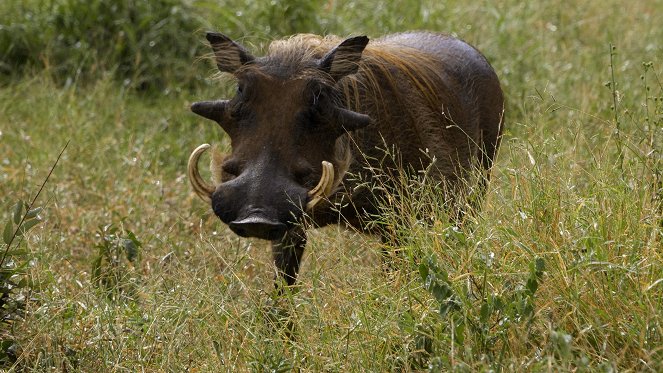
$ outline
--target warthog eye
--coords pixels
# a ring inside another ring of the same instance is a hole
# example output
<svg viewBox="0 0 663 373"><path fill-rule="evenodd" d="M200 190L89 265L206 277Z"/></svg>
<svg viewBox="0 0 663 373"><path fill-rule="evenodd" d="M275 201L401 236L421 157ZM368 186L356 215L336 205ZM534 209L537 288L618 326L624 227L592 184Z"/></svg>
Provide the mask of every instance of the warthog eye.
<svg viewBox="0 0 663 373"><path fill-rule="evenodd" d="M248 106L239 96L233 100L231 104L230 115L234 120L239 120L248 118L250 115L250 110Z"/></svg>

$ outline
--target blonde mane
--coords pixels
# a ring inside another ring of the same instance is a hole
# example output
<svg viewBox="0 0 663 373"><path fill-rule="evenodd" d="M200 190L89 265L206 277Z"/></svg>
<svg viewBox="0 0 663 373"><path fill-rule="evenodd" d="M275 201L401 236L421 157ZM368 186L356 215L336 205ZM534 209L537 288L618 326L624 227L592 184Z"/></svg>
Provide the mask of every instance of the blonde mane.
<svg viewBox="0 0 663 373"><path fill-rule="evenodd" d="M365 49L360 60L358 73L344 78L339 83L348 109L359 110L362 104L361 100L367 100L366 96L359 94L362 90L375 98L373 105L380 105L383 90L388 87L397 94L399 85L408 84L420 93L431 109L440 101L438 84L442 80L435 66L440 63L433 56L412 47L377 39L370 42ZM324 80L329 80L312 62L318 60L344 40L335 35L322 36L311 34L297 34L285 39L275 40L269 45L266 57L280 66L287 66L292 77L307 77L316 76ZM396 97L406 101L407 97Z"/></svg>

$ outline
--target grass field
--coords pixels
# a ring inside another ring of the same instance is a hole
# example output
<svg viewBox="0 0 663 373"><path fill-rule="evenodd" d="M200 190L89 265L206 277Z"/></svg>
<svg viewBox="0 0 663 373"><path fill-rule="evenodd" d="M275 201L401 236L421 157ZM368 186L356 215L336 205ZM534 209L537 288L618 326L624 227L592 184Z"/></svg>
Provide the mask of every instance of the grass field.
<svg viewBox="0 0 663 373"><path fill-rule="evenodd" d="M13 50L0 66L5 74L0 87L0 224L10 220L15 202L32 200L66 142L70 143L34 206L42 206L41 222L14 243L1 271L29 281L4 294L22 306L0 328L3 368L16 371L230 371L663 371L663 18L663 0L541 2L381 1L275 1L241 2L183 1L177 21L161 23L173 40L156 59L142 43L114 44L114 51L129 51L127 71L112 67L124 54L105 55L106 48L62 51L47 15L43 1L0 3L0 33L0 44L43 47L33 60ZM210 78L214 67L204 59L204 27L225 32L259 52L271 38L296 32L380 35L414 28L452 33L480 48L496 68L507 97L505 136L482 212L463 231L448 225L440 208L435 225L419 225L413 211L440 203L441 195L416 182L386 219L403 238L400 249L406 254L390 276L381 269L380 244L377 238L333 227L311 232L297 291L277 300L271 295L274 270L267 242L237 238L193 194L185 176L188 153L201 142L229 145L219 128L190 114L187 105L196 100L224 96L233 86ZM58 0L65 10L85 3L78 0ZM181 27L183 49L178 49L172 33ZM20 57L31 61L14 74ZM179 26L193 18L196 27ZM185 48L197 39L201 48Z"/></svg>

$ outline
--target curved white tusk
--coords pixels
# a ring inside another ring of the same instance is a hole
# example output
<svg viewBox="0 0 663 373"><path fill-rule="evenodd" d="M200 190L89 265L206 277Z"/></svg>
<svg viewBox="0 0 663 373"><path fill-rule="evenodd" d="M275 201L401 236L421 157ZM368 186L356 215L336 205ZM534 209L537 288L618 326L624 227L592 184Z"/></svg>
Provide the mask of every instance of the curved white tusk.
<svg viewBox="0 0 663 373"><path fill-rule="evenodd" d="M207 203L211 203L211 196L215 189L214 187L203 180L198 170L198 162L201 155L211 146L208 144L202 144L195 149L191 154L188 161L188 174L189 180L195 192L201 199Z"/></svg>
<svg viewBox="0 0 663 373"><path fill-rule="evenodd" d="M326 161L322 161L322 174L319 183L312 189L308 193L310 199L306 206L306 210L308 211L312 210L315 205L323 199L327 197L331 194L333 186L334 180L334 168L331 163Z"/></svg>

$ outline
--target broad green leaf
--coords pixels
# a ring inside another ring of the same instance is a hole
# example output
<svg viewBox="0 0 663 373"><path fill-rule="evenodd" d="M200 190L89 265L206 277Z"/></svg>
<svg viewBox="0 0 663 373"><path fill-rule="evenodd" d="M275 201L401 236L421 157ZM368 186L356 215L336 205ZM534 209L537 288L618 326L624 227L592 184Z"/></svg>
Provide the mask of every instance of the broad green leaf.
<svg viewBox="0 0 663 373"><path fill-rule="evenodd" d="M537 274L537 276L541 276L543 274L541 273L545 271L545 263L544 259L539 257L535 259L535 267Z"/></svg>
<svg viewBox="0 0 663 373"><path fill-rule="evenodd" d="M134 241L130 239L124 239L123 241L123 245L125 249L126 253L126 256L129 261L132 262L136 259L138 252L138 245L136 245L135 241Z"/></svg>
<svg viewBox="0 0 663 373"><path fill-rule="evenodd" d="M430 291L436 300L441 303L445 303L446 300L452 295L452 291L448 285L444 283L434 283L430 290Z"/></svg>
<svg viewBox="0 0 663 373"><path fill-rule="evenodd" d="M442 302L440 306L439 313L442 316L446 316L447 313L451 310L451 306L452 306L451 302Z"/></svg>
<svg viewBox="0 0 663 373"><path fill-rule="evenodd" d="M42 220L40 219L33 219L25 221L23 225L19 227L18 234L21 235L28 231L36 225L42 222Z"/></svg>
<svg viewBox="0 0 663 373"><path fill-rule="evenodd" d="M23 256L27 254L28 252L27 250L23 249L15 249L17 250L12 250L8 251L7 255L10 256L18 257L19 256Z"/></svg>
<svg viewBox="0 0 663 373"><path fill-rule="evenodd" d="M11 241L13 234L13 225L11 221L7 221L3 233L3 237L4 243L8 245Z"/></svg>
<svg viewBox="0 0 663 373"><path fill-rule="evenodd" d="M535 277L534 277L527 279L526 287L532 296L533 295L535 294L538 288L538 283Z"/></svg>
<svg viewBox="0 0 663 373"><path fill-rule="evenodd" d="M524 306L522 312L524 316L528 316L528 317L533 315L534 309L533 305L531 303L527 302Z"/></svg>
<svg viewBox="0 0 663 373"><path fill-rule="evenodd" d="M29 211L28 211L25 218L27 219L31 219L36 217L43 209L42 207L38 207Z"/></svg>
<svg viewBox="0 0 663 373"><path fill-rule="evenodd" d="M465 333L465 323L461 317L458 317L456 321L455 333L454 334L455 340L459 345L463 345L464 341Z"/></svg>
<svg viewBox="0 0 663 373"><path fill-rule="evenodd" d="M490 307L488 303L483 303L480 309L480 321L483 323L485 323L488 319L491 313L491 311Z"/></svg>
<svg viewBox="0 0 663 373"><path fill-rule="evenodd" d="M502 299L500 296L494 296L492 302L492 307L494 311L502 311L505 305L504 301Z"/></svg>
<svg viewBox="0 0 663 373"><path fill-rule="evenodd" d="M429 269L427 265L423 263L422 262L419 266L419 271L422 281L426 281L427 278L429 273Z"/></svg>
<svg viewBox="0 0 663 373"><path fill-rule="evenodd" d="M18 282L17 287L20 288L25 288L29 285L28 284L27 278L24 277Z"/></svg>
<svg viewBox="0 0 663 373"><path fill-rule="evenodd" d="M402 314L400 319L398 321L399 327L404 331L408 333L410 333L414 332L415 321L413 316L410 311L409 313L407 311Z"/></svg>
<svg viewBox="0 0 663 373"><path fill-rule="evenodd" d="M23 206L23 202L19 200L14 207L13 214L13 219L15 224L19 224L21 220L22 216Z"/></svg>

